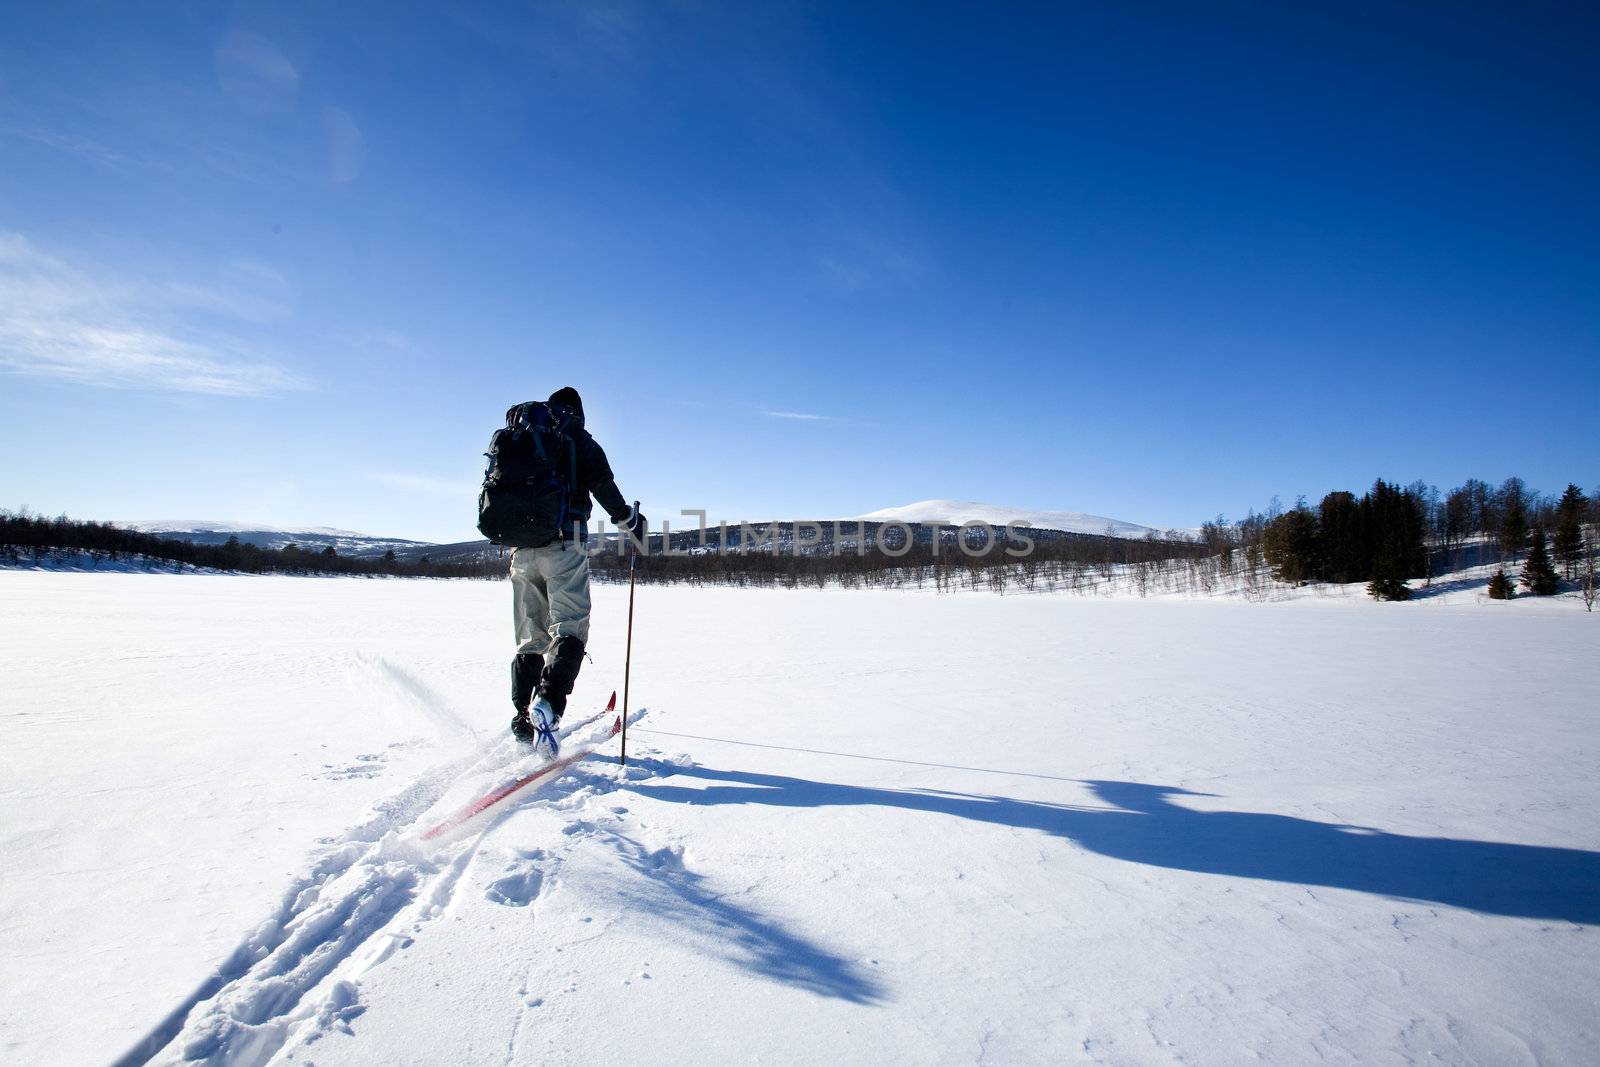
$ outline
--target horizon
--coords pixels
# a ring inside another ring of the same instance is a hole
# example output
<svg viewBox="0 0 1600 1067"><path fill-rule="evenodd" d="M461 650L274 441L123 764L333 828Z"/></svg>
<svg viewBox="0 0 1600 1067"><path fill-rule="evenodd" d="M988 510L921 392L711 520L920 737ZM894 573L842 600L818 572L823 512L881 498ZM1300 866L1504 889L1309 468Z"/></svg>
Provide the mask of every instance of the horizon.
<svg viewBox="0 0 1600 1067"><path fill-rule="evenodd" d="M4 506L89 519L199 515L448 543L472 540L481 454L507 405L575 384L625 495L656 521L692 507L717 515L855 515L929 499L1016 502L1024 510L1076 510L1167 530L1386 480L1451 485L1518 475L1544 494L1600 482L1600 442L1563 398L1592 378L1600 343L1600 201L1593 194L1600 15L1590 9L1029 9L1010 19L964 7L782 6L712 11L620 3L495 10L50 5L17 10L0 54L0 353Z"/></svg>
<svg viewBox="0 0 1600 1067"><path fill-rule="evenodd" d="M934 498L876 509L859 515L820 515L780 517L705 517L706 528L815 522L828 523L874 522L958 526L966 522L983 522L995 529L1015 522L1027 529L1069 529L1052 523L1067 518L1105 522L1108 530L1114 527L1137 527L1154 534L1198 534L1204 524L1217 520L1217 515L1189 527L1170 526L1160 527L1122 517L1052 508L1032 508L985 502ZM323 525L284 526L280 524L237 519L150 517L135 519L65 515L70 521L97 522L148 533L225 532L312 534L323 536L350 536L378 540L398 540L426 544L470 543L484 540L481 534L455 542L438 542L402 533L359 530ZM1229 526L1252 516L1269 517L1272 506L1287 508L1303 505L1314 508L1317 502L1303 496L1290 503L1275 495L1268 507L1251 509L1245 516L1223 516ZM668 516L652 519L652 533L662 533L660 522L663 517L674 534L697 529L698 516ZM1533 499L1553 505L1558 494L1527 488ZM927 505L959 509L954 516L942 516ZM592 524L596 530L606 531L607 521L597 513ZM967 509L986 517L963 520L959 512ZM1123 529L1111 535L1120 538L1142 536ZM1589 497L1600 500L1600 486ZM1098 533L1090 529L1073 528L1075 532ZM23 514L29 509L1 509ZM1490 489L1498 488L1499 482L1489 482Z"/></svg>
<svg viewBox="0 0 1600 1067"><path fill-rule="evenodd" d="M706 517L707 529L715 529L720 523L764 526L770 523L821 522L910 522L914 524L931 524L935 512L927 510L925 519L910 518L905 514L924 505L980 508L1015 517L1056 518L1069 516L1085 520L1103 520L1109 524L1142 526L1159 533L1168 532L1194 533L1198 528L1157 528L1114 517L1056 509L1026 508L972 501L959 501L938 498L881 508L861 515L825 515L778 517ZM403 535L314 525L292 527L240 519L149 517L134 519L102 519L68 515L73 521L97 521L120 527L158 534L193 532L303 533L423 541ZM697 529L697 516L664 516L674 533ZM1022 523L1029 528L1053 528L1035 523ZM999 527L1007 524L991 517L990 525ZM653 521L654 532L660 532L660 518ZM605 526L604 516L596 516L596 523ZM957 521L945 521L942 525L962 525ZM902 513L885 518L879 513ZM484 540L481 534L469 541Z"/></svg>

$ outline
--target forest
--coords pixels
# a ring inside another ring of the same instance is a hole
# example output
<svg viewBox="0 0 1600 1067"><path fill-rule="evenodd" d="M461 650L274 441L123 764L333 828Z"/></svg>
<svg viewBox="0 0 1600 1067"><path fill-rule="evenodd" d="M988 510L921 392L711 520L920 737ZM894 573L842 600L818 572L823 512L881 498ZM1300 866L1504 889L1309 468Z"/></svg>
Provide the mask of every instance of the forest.
<svg viewBox="0 0 1600 1067"><path fill-rule="evenodd" d="M1509 599L1517 586L1534 596L1558 593L1563 581L1579 584L1592 607L1600 491L1591 497L1571 482L1557 498L1531 492L1521 478L1510 477L1497 488L1474 478L1445 494L1420 482L1403 487L1379 479L1360 499L1347 491L1328 492L1314 509L1301 499L1292 510L1270 507L1267 516L1252 516L1236 528L1246 546L1259 542L1262 555L1276 579L1293 584L1368 582L1368 592L1377 599L1401 600L1411 595L1410 580L1430 581L1435 574L1490 562L1501 565L1489 580L1489 594L1496 599ZM1505 564L1522 564L1516 583L1506 572Z"/></svg>

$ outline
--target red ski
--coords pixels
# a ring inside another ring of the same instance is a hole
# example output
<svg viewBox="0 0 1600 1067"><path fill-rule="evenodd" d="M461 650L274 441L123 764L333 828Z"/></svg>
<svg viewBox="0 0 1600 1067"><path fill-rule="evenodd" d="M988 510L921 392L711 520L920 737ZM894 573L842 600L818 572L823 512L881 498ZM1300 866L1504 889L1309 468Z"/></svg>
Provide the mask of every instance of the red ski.
<svg viewBox="0 0 1600 1067"><path fill-rule="evenodd" d="M617 715L604 738L541 767L532 773L497 788L465 806L421 835L421 840L434 840L454 830L483 812L530 785L557 776L560 772L597 751L603 745L622 731L621 717ZM614 691L603 714L615 712L616 694Z"/></svg>

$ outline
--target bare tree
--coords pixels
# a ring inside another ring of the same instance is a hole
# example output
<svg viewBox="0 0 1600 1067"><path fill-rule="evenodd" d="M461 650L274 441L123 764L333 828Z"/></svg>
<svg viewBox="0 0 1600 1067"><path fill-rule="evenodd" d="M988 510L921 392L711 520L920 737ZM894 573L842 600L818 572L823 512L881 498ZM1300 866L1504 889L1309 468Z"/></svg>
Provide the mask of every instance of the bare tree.
<svg viewBox="0 0 1600 1067"><path fill-rule="evenodd" d="M1591 520L1585 525L1583 554L1584 558L1584 571L1581 587L1581 595L1587 611L1592 612L1600 589L1597 585L1595 571L1596 554L1600 547L1600 488L1589 501L1589 516Z"/></svg>
<svg viewBox="0 0 1600 1067"><path fill-rule="evenodd" d="M1600 587L1597 587L1595 572L1595 560L1593 551L1587 553L1584 578L1581 588L1581 595L1587 611L1593 612L1597 597L1600 593Z"/></svg>

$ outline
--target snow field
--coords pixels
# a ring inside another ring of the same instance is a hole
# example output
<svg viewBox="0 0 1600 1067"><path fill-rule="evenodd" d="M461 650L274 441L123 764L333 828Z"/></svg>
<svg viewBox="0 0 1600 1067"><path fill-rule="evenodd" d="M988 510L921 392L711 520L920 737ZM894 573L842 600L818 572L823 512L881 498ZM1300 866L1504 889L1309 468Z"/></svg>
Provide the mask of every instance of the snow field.
<svg viewBox="0 0 1600 1067"><path fill-rule="evenodd" d="M493 583L0 572L0 638L6 647L0 793L0 1060L104 1064L134 1045L235 953L244 968L199 1003L154 1062L315 1063L891 1062L1594 1062L1600 985L1600 847L1592 618L1566 604L1485 605L1462 593L1399 606L1326 598L1267 603L908 593L639 589L633 699L651 712L630 734L630 766L598 757L439 850L418 848L414 829L472 786L459 776L503 728L510 592ZM573 708L598 707L620 682L625 590L599 587L593 648Z"/></svg>

